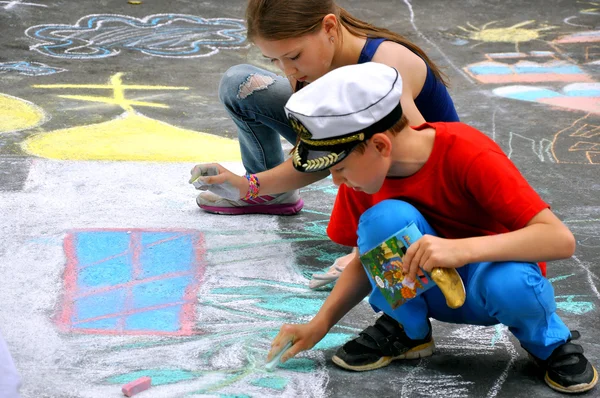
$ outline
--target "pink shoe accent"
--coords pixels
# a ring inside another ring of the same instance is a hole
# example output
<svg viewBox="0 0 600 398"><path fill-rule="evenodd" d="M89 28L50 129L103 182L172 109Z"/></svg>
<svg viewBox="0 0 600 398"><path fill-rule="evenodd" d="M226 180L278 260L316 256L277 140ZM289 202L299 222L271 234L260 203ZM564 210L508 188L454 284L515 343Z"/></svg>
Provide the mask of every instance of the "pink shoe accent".
<svg viewBox="0 0 600 398"><path fill-rule="evenodd" d="M264 205L258 204L252 204L248 206L232 207L217 207L213 206L199 205L200 208L211 213L235 215L250 214L288 215L293 215L298 213L303 207L304 203L302 199L300 199L295 203L271 204ZM245 202L251 203L250 200Z"/></svg>

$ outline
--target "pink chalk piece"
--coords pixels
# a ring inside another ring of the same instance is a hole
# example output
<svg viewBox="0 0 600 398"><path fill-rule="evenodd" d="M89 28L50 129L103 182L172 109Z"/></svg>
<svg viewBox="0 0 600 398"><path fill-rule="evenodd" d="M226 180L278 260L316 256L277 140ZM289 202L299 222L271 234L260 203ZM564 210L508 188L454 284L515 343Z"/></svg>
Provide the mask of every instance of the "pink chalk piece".
<svg viewBox="0 0 600 398"><path fill-rule="evenodd" d="M126 384L122 388L122 392L126 397L130 397L136 394L146 390L151 387L151 377L142 377Z"/></svg>

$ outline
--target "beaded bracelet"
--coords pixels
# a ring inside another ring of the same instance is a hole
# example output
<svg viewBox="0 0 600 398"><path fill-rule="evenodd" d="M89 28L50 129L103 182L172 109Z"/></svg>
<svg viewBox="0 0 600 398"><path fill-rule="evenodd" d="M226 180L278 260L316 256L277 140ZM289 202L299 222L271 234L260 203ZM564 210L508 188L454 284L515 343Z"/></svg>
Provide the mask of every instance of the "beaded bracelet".
<svg viewBox="0 0 600 398"><path fill-rule="evenodd" d="M249 183L248 190L243 200L247 200L256 198L258 196L260 185L259 181L256 175L257 174L245 174L245 178L247 179Z"/></svg>

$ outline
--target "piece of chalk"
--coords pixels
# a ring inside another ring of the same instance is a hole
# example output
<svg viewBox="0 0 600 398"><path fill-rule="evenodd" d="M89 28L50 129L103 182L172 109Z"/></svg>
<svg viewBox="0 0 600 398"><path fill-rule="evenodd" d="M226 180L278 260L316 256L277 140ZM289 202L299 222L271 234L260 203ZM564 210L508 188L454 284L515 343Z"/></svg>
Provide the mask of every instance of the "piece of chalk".
<svg viewBox="0 0 600 398"><path fill-rule="evenodd" d="M122 392L126 397L130 397L136 394L146 390L151 387L151 377L142 377L126 384L122 388Z"/></svg>
<svg viewBox="0 0 600 398"><path fill-rule="evenodd" d="M274 368L278 365L283 354L292 346L292 342L288 342L283 348L283 349L278 352L272 360L265 364L265 369L268 371L273 371Z"/></svg>

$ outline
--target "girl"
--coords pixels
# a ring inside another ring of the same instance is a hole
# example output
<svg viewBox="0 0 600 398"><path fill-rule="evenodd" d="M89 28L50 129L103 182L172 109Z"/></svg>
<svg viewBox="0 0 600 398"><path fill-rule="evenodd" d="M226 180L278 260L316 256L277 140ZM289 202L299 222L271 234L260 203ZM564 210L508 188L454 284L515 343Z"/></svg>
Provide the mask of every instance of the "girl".
<svg viewBox="0 0 600 398"><path fill-rule="evenodd" d="M196 199L198 206L208 212L223 214L295 214L304 206L297 189L326 177L328 172L304 174L296 172L289 161L285 162L280 137L295 145L297 138L285 117L284 106L292 93L334 69L343 66L371 61L386 64L398 70L403 80L401 105L410 125L419 125L425 122L452 121L459 120L441 71L419 47L400 35L383 28L376 27L355 17L331 0L249 0L246 11L247 35L263 54L285 74L286 78L250 65L240 65L230 68L223 76L219 90L219 97L237 127L243 164L248 175L258 174L261 196L232 199L219 196L209 191L203 191ZM326 274L316 274L310 286L319 287L336 279L352 257L348 255L337 260ZM230 182L239 189L242 197L246 194L249 182L244 178L233 174L218 165L220 176L203 179L208 183ZM192 169L192 180L199 176L200 165Z"/></svg>

